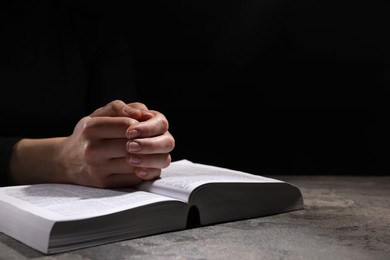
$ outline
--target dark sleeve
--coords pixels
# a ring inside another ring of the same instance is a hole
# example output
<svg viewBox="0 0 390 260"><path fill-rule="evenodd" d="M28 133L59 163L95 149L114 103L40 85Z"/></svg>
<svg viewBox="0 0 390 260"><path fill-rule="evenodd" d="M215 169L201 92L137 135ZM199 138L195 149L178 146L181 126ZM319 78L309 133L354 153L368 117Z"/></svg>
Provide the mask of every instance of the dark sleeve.
<svg viewBox="0 0 390 260"><path fill-rule="evenodd" d="M13 146L22 138L18 137L9 137L11 138L0 137L0 187L2 186L6 186L11 184L11 182L9 178L9 161Z"/></svg>

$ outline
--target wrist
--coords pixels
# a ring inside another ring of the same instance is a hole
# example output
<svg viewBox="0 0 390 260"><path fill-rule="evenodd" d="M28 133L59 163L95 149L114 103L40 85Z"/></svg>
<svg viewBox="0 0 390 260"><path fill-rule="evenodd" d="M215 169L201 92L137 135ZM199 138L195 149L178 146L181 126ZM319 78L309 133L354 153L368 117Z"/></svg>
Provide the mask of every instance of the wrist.
<svg viewBox="0 0 390 260"><path fill-rule="evenodd" d="M59 154L59 148L63 138L46 138L44 139L23 139L16 143L11 154L9 170L10 168L10 177L15 184L29 184L36 183L59 182L67 182L66 176L64 173L64 168L62 165Z"/></svg>

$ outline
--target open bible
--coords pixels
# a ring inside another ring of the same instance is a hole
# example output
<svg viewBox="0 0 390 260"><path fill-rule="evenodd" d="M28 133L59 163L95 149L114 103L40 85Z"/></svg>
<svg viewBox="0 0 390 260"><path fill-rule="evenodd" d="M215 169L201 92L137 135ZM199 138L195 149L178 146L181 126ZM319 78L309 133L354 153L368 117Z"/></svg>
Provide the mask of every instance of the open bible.
<svg viewBox="0 0 390 260"><path fill-rule="evenodd" d="M304 209L303 197L299 189L294 185L275 179L220 167L196 163L185 160L173 162L168 168L163 169L159 179L145 182L131 188L111 189L103 189L67 184L43 184L12 186L0 188L0 231L45 254L58 253L133 238L238 220L277 214Z"/></svg>

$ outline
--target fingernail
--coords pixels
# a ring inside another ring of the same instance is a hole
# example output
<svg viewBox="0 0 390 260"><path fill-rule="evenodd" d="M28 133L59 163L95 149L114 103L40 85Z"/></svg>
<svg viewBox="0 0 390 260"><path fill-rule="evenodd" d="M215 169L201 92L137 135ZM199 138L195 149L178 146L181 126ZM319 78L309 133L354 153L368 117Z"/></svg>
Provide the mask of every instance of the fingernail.
<svg viewBox="0 0 390 260"><path fill-rule="evenodd" d="M129 141L128 143L127 141L127 148L128 152L135 152L140 151L142 147L141 146L139 143L133 141Z"/></svg>
<svg viewBox="0 0 390 260"><path fill-rule="evenodd" d="M129 162L133 164L139 164L141 162L141 158L139 156L132 154L131 154L129 158Z"/></svg>
<svg viewBox="0 0 390 260"><path fill-rule="evenodd" d="M128 139L132 139L138 137L140 134L141 133L137 130L131 130L127 132L127 137Z"/></svg>
<svg viewBox="0 0 390 260"><path fill-rule="evenodd" d="M149 174L148 173L145 169L141 169L138 174L140 177L145 177Z"/></svg>

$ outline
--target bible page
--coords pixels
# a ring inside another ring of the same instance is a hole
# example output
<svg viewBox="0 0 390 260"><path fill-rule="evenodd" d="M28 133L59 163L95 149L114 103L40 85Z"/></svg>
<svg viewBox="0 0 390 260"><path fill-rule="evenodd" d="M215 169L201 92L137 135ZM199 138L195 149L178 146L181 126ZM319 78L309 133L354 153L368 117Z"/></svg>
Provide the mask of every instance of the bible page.
<svg viewBox="0 0 390 260"><path fill-rule="evenodd" d="M196 188L207 183L281 183L282 181L275 179L251 174L243 172L220 167L196 163L186 160L180 160L178 161L172 162L170 166L162 170L161 176L158 180L144 182L137 186L137 189L159 194L164 195L169 197L173 197L188 203L191 192Z"/></svg>
<svg viewBox="0 0 390 260"><path fill-rule="evenodd" d="M14 186L0 188L0 201L7 203L28 212L41 217L55 221L64 221L75 220L105 215L158 202L164 201L175 200L175 199L162 196L142 191L130 189L120 189L116 190L110 189L103 189L67 184L34 184L36 185Z"/></svg>

